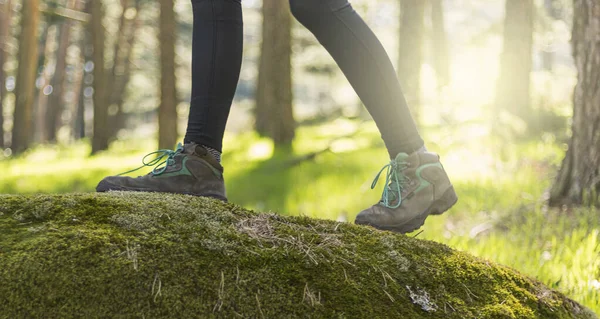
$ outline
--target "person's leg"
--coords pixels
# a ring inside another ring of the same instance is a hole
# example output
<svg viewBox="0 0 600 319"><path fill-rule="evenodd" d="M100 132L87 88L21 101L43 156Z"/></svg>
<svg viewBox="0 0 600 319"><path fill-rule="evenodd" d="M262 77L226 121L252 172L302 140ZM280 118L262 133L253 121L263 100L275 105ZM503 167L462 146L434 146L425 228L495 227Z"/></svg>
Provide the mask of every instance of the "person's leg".
<svg viewBox="0 0 600 319"><path fill-rule="evenodd" d="M239 77L242 58L243 40L243 29L242 12L240 0L192 0L194 21L193 28L192 55L192 86L189 119L184 143L193 142L221 152L223 136L227 120Z"/></svg>
<svg viewBox="0 0 600 319"><path fill-rule="evenodd" d="M405 233L420 228L429 214L440 214L449 209L457 200L454 190L440 162L437 154L426 152L421 138L409 111L391 62L379 40L346 0L290 0L292 12L297 19L312 32L334 58L365 105L377 124L392 160L378 175L374 182L376 184L380 174L387 168L386 185L380 202L358 214L355 223L369 225L382 229Z"/></svg>
<svg viewBox="0 0 600 319"><path fill-rule="evenodd" d="M335 60L357 93L378 126L391 158L395 157L400 152L411 153L420 148L424 145L411 115L392 64L384 48L375 35L362 19L354 10L347 0L289 0L292 12L299 22L309 29Z"/></svg>
<svg viewBox="0 0 600 319"><path fill-rule="evenodd" d="M176 151L164 150L148 154L159 158L144 162L144 166L156 166L151 173L137 178L122 176L110 176L103 179L96 188L97 192L116 191L166 192L211 197L226 200L223 172L223 168L219 162L223 136L232 101L238 81L242 57L243 35L241 0L191 0L194 20L192 46L192 94L188 127L183 145L179 145Z"/></svg>

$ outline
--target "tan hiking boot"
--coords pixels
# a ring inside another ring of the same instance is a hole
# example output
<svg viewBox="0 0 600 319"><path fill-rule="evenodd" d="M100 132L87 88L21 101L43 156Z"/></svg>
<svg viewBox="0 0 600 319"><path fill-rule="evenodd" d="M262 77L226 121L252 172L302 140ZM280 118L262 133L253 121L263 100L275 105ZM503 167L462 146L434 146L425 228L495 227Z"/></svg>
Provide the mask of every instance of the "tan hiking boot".
<svg viewBox="0 0 600 319"><path fill-rule="evenodd" d="M99 192L118 191L159 192L184 194L216 198L227 202L223 176L223 168L211 154L201 145L192 143L184 145L179 144L175 151L167 150L162 150L150 153L144 157L143 164L140 168L147 166L156 166L149 174L135 178L123 176L112 176L104 178L95 189ZM155 159L146 162L146 158L157 154ZM137 170L135 169L124 174Z"/></svg>
<svg viewBox="0 0 600 319"><path fill-rule="evenodd" d="M387 169L386 184L381 201L377 204L361 212L356 218L355 224L369 225L379 229L403 233L411 232L421 227L427 217L431 214L442 214L454 205L457 201L457 196L449 179L440 162L438 154L426 152L416 152L410 155L401 153L380 171L373 182L372 189L376 184L383 171Z"/></svg>

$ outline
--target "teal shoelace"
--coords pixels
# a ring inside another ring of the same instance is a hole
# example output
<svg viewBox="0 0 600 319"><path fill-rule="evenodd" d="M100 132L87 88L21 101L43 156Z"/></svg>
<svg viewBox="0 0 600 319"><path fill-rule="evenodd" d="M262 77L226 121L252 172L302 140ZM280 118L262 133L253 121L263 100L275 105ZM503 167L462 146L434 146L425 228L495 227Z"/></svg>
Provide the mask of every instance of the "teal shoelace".
<svg viewBox="0 0 600 319"><path fill-rule="evenodd" d="M132 170L118 174L117 176L124 175L136 171L145 167L154 167L151 172L152 175L155 176L162 174L171 165L175 164L174 157L184 151L183 145L180 142L175 150L163 149L148 153L143 157L141 166ZM153 156L157 156L150 160L146 159Z"/></svg>
<svg viewBox="0 0 600 319"><path fill-rule="evenodd" d="M375 188L383 172L387 170L385 183L386 187L384 188L380 204L388 208L394 209L399 207L402 203L402 191L404 186L408 181L402 171L408 167L408 163L404 161L399 161L393 158L390 163L384 166L375 177L371 185L371 189ZM391 203L398 198L397 204L392 205Z"/></svg>

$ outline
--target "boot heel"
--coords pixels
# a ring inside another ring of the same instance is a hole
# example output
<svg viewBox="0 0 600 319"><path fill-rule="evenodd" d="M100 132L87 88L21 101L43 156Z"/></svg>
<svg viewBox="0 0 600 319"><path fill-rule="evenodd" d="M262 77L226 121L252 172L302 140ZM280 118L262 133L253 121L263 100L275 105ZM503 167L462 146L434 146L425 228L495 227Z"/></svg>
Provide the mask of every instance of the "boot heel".
<svg viewBox="0 0 600 319"><path fill-rule="evenodd" d="M450 188L446 190L441 198L434 202L430 210L430 214L436 215L440 215L448 210L454 205L455 205L458 200L458 198L454 189L452 185Z"/></svg>

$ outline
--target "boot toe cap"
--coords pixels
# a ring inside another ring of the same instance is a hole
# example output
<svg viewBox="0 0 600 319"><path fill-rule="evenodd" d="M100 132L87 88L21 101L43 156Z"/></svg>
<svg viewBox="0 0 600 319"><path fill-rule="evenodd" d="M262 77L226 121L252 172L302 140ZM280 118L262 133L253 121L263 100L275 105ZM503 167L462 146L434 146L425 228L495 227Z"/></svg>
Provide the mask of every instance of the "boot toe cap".
<svg viewBox="0 0 600 319"><path fill-rule="evenodd" d="M96 189L97 192L102 192L113 191L126 190L128 189L124 183L124 179L123 177L115 176L110 176L101 180L97 186Z"/></svg>
<svg viewBox="0 0 600 319"><path fill-rule="evenodd" d="M357 215L355 219L355 224L362 225L367 225L376 226L377 224L378 219L379 215L372 207L369 208L364 210Z"/></svg>

